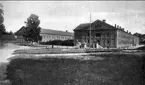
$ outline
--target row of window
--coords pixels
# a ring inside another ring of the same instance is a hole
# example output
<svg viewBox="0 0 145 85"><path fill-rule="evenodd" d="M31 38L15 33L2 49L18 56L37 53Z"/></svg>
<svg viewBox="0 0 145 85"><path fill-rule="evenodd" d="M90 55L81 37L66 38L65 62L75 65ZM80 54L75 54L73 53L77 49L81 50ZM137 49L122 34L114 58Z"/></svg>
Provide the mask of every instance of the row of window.
<svg viewBox="0 0 145 85"><path fill-rule="evenodd" d="M50 39L51 38L52 39L54 38L57 39L55 38L60 39L72 39L72 37L68 36L42 36L42 38L46 38L44 39L49 38Z"/></svg>
<svg viewBox="0 0 145 85"><path fill-rule="evenodd" d="M111 44L111 41L109 40L102 40L102 42L105 46L105 42L107 44ZM95 43L101 44L100 40L91 40L91 42L97 42ZM83 40L81 41L86 41L84 42L89 43L90 41L88 38L87 40ZM79 40L80 42L81 40L81 39Z"/></svg>
<svg viewBox="0 0 145 85"><path fill-rule="evenodd" d="M104 33L104 34L101 34L101 33L95 33L95 35L94 35L95 37L101 37L101 35L102 35L102 37L105 37L106 36L106 37L110 37L112 35L109 33L106 34ZM88 36L90 36L90 33L88 33ZM93 36L93 35L92 36Z"/></svg>

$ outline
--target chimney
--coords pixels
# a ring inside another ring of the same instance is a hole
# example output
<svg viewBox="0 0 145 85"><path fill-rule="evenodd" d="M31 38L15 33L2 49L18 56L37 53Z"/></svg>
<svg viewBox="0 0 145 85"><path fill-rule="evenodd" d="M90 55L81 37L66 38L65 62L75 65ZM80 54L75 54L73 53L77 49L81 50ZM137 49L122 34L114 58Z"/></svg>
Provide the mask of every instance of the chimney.
<svg viewBox="0 0 145 85"><path fill-rule="evenodd" d="M128 29L127 32L128 34Z"/></svg>
<svg viewBox="0 0 145 85"><path fill-rule="evenodd" d="M115 28L117 28L116 24L115 23Z"/></svg>
<svg viewBox="0 0 145 85"><path fill-rule="evenodd" d="M124 28L122 28L123 30L124 32Z"/></svg>
<svg viewBox="0 0 145 85"><path fill-rule="evenodd" d="M119 28L119 25L117 25L117 28Z"/></svg>
<svg viewBox="0 0 145 85"><path fill-rule="evenodd" d="M101 21L106 22L106 20L104 19Z"/></svg>

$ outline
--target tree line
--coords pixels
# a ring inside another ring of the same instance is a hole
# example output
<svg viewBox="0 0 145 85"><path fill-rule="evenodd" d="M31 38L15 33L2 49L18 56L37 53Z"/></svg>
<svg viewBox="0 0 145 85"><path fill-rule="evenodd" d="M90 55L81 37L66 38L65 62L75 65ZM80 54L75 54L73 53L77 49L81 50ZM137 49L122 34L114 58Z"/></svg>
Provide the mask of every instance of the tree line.
<svg viewBox="0 0 145 85"><path fill-rule="evenodd" d="M135 33L134 35L138 37L139 37L139 44L145 44L145 34Z"/></svg>
<svg viewBox="0 0 145 85"><path fill-rule="evenodd" d="M2 38L2 35L6 32L4 22L4 15L3 17L4 13L4 12L2 4L0 4L0 38Z"/></svg>

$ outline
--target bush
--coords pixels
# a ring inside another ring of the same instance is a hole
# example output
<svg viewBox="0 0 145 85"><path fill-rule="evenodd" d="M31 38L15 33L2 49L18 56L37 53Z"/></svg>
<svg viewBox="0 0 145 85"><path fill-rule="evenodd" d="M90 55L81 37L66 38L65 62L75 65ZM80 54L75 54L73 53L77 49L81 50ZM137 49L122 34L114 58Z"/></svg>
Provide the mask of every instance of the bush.
<svg viewBox="0 0 145 85"><path fill-rule="evenodd" d="M6 74L7 63L0 63L0 81L3 80L5 80L6 77L5 72Z"/></svg>
<svg viewBox="0 0 145 85"><path fill-rule="evenodd" d="M41 42L40 43L40 44L45 45L55 45L68 46L74 46L74 41L72 40L63 40L65 41L61 40L52 40L54 41Z"/></svg>

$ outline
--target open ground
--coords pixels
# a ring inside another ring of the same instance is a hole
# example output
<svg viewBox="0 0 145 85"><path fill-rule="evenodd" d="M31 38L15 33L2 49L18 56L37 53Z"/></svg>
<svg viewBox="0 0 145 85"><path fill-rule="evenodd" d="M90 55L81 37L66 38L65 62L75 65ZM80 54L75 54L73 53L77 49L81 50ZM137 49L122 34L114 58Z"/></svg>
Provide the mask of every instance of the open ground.
<svg viewBox="0 0 145 85"><path fill-rule="evenodd" d="M133 51L126 50L122 51L118 50L111 51L107 50L104 52L101 50L94 51L93 53L89 52L87 52L81 49L63 48L64 49L58 48L51 49L49 48L39 48L33 47L35 48L27 49L21 49L14 51L14 57L9 58L10 62L8 64L4 62L1 66L0 74L1 72L0 79L2 80L7 79L5 80L10 80L11 84L14 85L144 85L144 81L145 73L144 75L145 67L145 55L144 51L136 50L131 50ZM6 85L10 81L5 81L2 85Z"/></svg>

